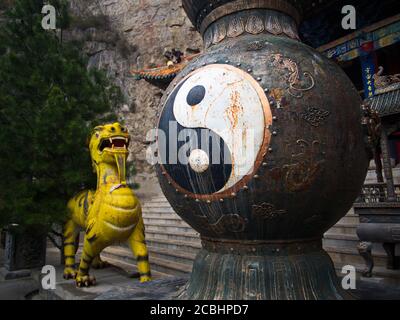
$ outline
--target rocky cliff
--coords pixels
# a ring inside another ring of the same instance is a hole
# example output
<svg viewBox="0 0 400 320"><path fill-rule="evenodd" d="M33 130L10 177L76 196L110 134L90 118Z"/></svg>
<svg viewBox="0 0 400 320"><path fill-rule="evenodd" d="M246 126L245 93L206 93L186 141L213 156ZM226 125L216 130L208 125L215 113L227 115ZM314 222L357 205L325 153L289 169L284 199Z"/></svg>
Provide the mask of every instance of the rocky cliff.
<svg viewBox="0 0 400 320"><path fill-rule="evenodd" d="M105 69L108 73L122 89L126 101L119 113L129 128L132 136L131 155L130 160L134 161L138 172L135 179L141 186L139 193L150 196L153 192L158 192L158 187L152 167L146 161L145 152L148 146L145 141L146 133L155 126L160 99L163 93L160 89L151 85L143 80L137 81L130 74L130 69L141 69L165 64L164 51L176 48L187 54L198 52L202 49L202 42L200 36L193 28L182 8L181 0L71 0L72 26L65 36L84 41L85 45L85 51L89 57L89 66Z"/></svg>

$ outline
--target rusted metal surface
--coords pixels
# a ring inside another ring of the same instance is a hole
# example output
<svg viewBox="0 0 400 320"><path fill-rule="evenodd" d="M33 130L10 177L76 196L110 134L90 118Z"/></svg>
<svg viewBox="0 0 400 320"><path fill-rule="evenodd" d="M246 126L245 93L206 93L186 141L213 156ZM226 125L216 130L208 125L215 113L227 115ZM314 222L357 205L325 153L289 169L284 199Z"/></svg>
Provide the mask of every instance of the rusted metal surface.
<svg viewBox="0 0 400 320"><path fill-rule="evenodd" d="M162 189L174 209L190 225L201 234L204 248L197 257L190 282L180 297L194 299L340 299L348 296L338 288L332 263L320 246L321 236L350 209L362 186L367 170L370 156L362 125L361 100L351 82L339 67L307 46L282 34L254 34L247 32L233 38L224 37L186 67L167 90L162 102L164 108L160 115L159 128L165 130L169 121L176 120L180 131L188 127L205 128L217 133L230 152L233 167L238 159L228 136L219 131L223 126L233 136L236 129L243 125L243 119L255 119L250 126L263 137L254 154L248 152L243 156L255 162L240 179L231 179L236 172L224 162L213 173L203 169L196 172L187 165L166 162L156 167ZM264 15L266 10L246 10L247 15ZM243 12L236 12L222 18L233 20L241 16ZM245 103L243 96L257 98L259 102ZM226 70L224 77L211 79L221 69ZM241 80L239 84L227 83L228 78ZM219 19L208 28L218 28ZM197 86L203 86L205 90L193 89ZM268 9L268 14L274 16L274 11ZM185 3L195 6L190 0ZM168 159L169 154L160 154Z"/></svg>
<svg viewBox="0 0 400 320"><path fill-rule="evenodd" d="M227 242L202 240L204 249L200 251L194 264L191 279L179 296L182 299L217 299L230 300L243 299L266 300L293 300L297 299L320 300L352 298L337 284L335 271L332 267L332 263L327 253L322 249L321 240L312 240L275 243L264 243L250 242L246 243L233 241ZM221 272L209 272L212 270L221 270Z"/></svg>

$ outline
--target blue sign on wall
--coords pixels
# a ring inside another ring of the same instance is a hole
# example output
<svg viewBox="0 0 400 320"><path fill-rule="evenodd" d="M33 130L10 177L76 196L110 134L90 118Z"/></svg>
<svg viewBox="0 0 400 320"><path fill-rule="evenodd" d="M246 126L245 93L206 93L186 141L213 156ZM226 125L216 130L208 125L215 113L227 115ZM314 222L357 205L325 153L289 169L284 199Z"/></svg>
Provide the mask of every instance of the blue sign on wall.
<svg viewBox="0 0 400 320"><path fill-rule="evenodd" d="M362 75L364 87L364 90L365 98L370 98L374 96L375 94L375 85L374 81L375 67L374 58L373 54L368 54L360 57L362 70Z"/></svg>

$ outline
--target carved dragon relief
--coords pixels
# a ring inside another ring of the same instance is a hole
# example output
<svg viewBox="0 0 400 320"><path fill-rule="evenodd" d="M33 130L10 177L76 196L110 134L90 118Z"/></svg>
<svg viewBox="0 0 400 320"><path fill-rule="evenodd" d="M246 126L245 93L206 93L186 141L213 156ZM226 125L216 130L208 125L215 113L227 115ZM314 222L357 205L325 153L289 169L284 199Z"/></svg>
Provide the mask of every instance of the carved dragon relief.
<svg viewBox="0 0 400 320"><path fill-rule="evenodd" d="M281 216L287 214L286 210L281 210L276 208L274 204L264 202L262 203L257 205L253 205L252 208L252 213L255 218L259 218L265 220L271 220Z"/></svg>
<svg viewBox="0 0 400 320"><path fill-rule="evenodd" d="M288 85L287 92L292 96L296 98L302 98L305 92L310 90L314 88L315 84L314 78L309 71L303 72L304 79L301 79L298 65L296 62L289 58L284 57L281 53L277 53L272 55L272 64L274 67L286 70L290 73L289 74L286 79ZM304 84L306 78L309 84Z"/></svg>
<svg viewBox="0 0 400 320"><path fill-rule="evenodd" d="M303 190L309 187L313 182L317 174L320 170L325 160L318 160L317 156L320 149L320 142L316 140L310 143L305 140L298 140L296 143L301 150L299 153L294 153L292 156L292 163L287 165L283 166L283 168L286 172L285 178L286 184L288 190L294 192Z"/></svg>
<svg viewBox="0 0 400 320"><path fill-rule="evenodd" d="M272 180L282 185L282 187L291 192L298 192L306 189L311 185L322 168L325 161L323 158L323 153L321 149L321 142L317 140L311 142L301 139L294 144L289 142L286 146L288 148L293 149L291 158L289 163L282 166L271 169L270 174Z"/></svg>
<svg viewBox="0 0 400 320"><path fill-rule="evenodd" d="M213 232L217 234L221 234L233 232L234 233L238 233L243 232L246 228L248 221L244 218L238 214L228 214L226 215L222 215L216 222L212 223L208 220L210 219L206 216L197 216L199 215L192 216L194 223L204 228L209 229Z"/></svg>

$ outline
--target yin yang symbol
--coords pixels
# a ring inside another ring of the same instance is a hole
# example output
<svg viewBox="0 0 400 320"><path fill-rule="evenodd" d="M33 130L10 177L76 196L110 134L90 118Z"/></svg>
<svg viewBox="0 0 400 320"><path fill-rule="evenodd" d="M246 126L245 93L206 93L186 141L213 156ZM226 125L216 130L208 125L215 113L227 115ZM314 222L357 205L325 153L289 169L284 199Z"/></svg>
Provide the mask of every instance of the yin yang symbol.
<svg viewBox="0 0 400 320"><path fill-rule="evenodd" d="M159 127L166 135L166 147L158 148L160 159L166 159L161 164L164 174L177 189L191 196L198 197L218 196L222 197L238 190L254 175L266 153L271 137L269 127L272 123L272 114L268 100L261 86L251 75L240 69L226 64L213 64L195 70L183 79L168 96L159 120Z"/></svg>

